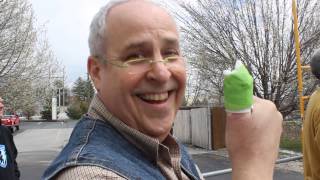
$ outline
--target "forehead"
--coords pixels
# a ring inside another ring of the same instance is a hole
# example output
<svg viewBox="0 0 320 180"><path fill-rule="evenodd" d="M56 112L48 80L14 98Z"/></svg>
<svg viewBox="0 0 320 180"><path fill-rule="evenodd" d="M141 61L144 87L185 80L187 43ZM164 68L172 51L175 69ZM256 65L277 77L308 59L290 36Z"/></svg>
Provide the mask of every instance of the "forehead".
<svg viewBox="0 0 320 180"><path fill-rule="evenodd" d="M157 28L171 28L176 31L176 25L172 17L168 13L167 11L160 7L149 2L144 1L140 0L141 1L131 1L121 4L117 5L111 9L107 16L108 16L107 29L111 30L114 27L122 27L123 30L126 27L130 27L134 30L139 27L144 26L142 27Z"/></svg>
<svg viewBox="0 0 320 180"><path fill-rule="evenodd" d="M106 33L107 41L107 49L114 48L118 45L123 46L131 41L136 42L146 40L151 36L154 38L155 36L158 40L173 41L178 41L178 34L175 22L171 16L163 9L157 6L147 2L143 1L130 1L130 2L122 4L116 6L109 12L108 17Z"/></svg>

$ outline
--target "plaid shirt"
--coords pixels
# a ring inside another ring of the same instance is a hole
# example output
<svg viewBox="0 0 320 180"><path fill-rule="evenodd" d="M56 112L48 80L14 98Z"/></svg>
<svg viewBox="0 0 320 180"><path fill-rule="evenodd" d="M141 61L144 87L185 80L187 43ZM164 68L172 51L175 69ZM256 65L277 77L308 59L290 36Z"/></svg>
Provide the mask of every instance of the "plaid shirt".
<svg viewBox="0 0 320 180"><path fill-rule="evenodd" d="M181 157L179 147L175 139L170 135L161 143L156 139L148 136L128 126L124 123L112 115L105 107L103 103L97 95L95 95L92 101L88 111L88 116L89 116L95 119L99 119L107 121L112 124L112 126L120 132L126 139L144 152L156 162L162 173L167 179L173 179L186 180L190 179L182 172L180 165L180 161ZM75 179L79 180L84 179L125 179L114 172L97 166L75 166L67 169L58 174L57 179L67 179L65 180ZM200 176L202 174L199 172Z"/></svg>

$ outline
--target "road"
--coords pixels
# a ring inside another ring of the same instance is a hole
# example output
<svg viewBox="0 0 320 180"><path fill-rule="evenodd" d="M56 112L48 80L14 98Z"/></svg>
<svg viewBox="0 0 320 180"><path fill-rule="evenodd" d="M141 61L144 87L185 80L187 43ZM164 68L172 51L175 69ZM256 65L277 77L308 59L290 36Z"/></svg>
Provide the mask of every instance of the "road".
<svg viewBox="0 0 320 180"><path fill-rule="evenodd" d="M77 121L67 121L65 122L22 122L20 126L21 130L14 133L14 139L19 152L18 157L18 162L21 172L21 180L39 180L43 172L50 163L56 156L61 149L67 142L71 132L76 122ZM215 155L211 153L192 154L202 173L229 168L230 168L230 162L223 157ZM279 170L277 169L274 176L274 180L303 180L303 176L299 173L288 171ZM230 174L227 174L218 176L205 178L208 180L230 180L231 178Z"/></svg>
<svg viewBox="0 0 320 180"><path fill-rule="evenodd" d="M61 149L67 142L73 127L74 127L75 121L69 121L65 123L61 122L22 122L20 126L20 130L14 133L14 139L19 153L18 156L18 161L19 167L21 171L21 180L35 180L40 179L43 172L49 164L56 156Z"/></svg>

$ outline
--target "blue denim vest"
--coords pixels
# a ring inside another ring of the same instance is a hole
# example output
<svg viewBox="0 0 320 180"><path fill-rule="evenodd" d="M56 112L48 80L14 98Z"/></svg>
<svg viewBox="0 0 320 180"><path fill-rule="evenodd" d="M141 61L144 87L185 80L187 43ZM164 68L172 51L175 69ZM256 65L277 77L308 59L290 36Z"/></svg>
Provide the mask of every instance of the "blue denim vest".
<svg viewBox="0 0 320 180"><path fill-rule="evenodd" d="M72 133L68 143L57 157L46 170L41 179L50 179L66 168L74 166L89 165L97 166L112 171L121 176L128 179L140 179L142 180L165 179L155 162L149 158L140 150L132 144L127 141L124 137L107 122L87 117L83 117L76 125ZM181 167L185 174L191 179L200 179L199 175L193 162L184 147L179 143L181 154Z"/></svg>

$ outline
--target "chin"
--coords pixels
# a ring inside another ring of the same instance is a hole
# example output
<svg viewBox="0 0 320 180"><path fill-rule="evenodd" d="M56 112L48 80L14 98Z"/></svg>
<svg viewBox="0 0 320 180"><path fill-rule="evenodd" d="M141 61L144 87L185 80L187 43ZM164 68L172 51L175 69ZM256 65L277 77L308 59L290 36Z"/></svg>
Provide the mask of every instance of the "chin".
<svg viewBox="0 0 320 180"><path fill-rule="evenodd" d="M159 142L163 142L167 137L170 133L170 128L168 131L155 134L152 136L150 137L152 137L159 140Z"/></svg>
<svg viewBox="0 0 320 180"><path fill-rule="evenodd" d="M167 137L170 132L171 128L172 128L172 124L165 126L157 125L153 125L157 127L149 127L148 130L150 130L146 132L146 134L152 137L157 139L161 142Z"/></svg>

